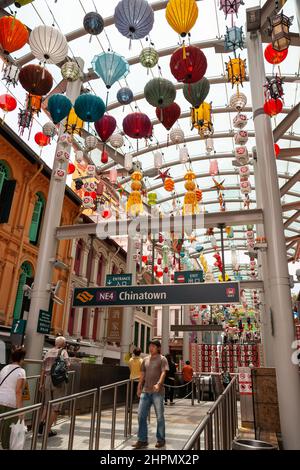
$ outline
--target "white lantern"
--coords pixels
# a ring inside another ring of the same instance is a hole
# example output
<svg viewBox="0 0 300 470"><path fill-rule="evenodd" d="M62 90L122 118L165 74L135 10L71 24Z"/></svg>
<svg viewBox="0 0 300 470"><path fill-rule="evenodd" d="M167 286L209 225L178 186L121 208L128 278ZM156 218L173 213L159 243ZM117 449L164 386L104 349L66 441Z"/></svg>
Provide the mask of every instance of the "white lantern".
<svg viewBox="0 0 300 470"><path fill-rule="evenodd" d="M98 140L96 136L90 135L85 140L85 148L87 152L94 150L97 146L98 142Z"/></svg>
<svg viewBox="0 0 300 470"><path fill-rule="evenodd" d="M57 134L57 129L54 123L50 121L45 124L44 123L43 129L43 133L47 136L52 138L53 137Z"/></svg>
<svg viewBox="0 0 300 470"><path fill-rule="evenodd" d="M128 171L130 171L131 170L133 166L132 155L130 154L126 154L124 158L124 168Z"/></svg>
<svg viewBox="0 0 300 470"><path fill-rule="evenodd" d="M66 151L62 150L58 150L56 154L56 159L61 162L68 162L70 159L70 153Z"/></svg>
<svg viewBox="0 0 300 470"><path fill-rule="evenodd" d="M68 51L68 44L66 39L64 35L58 30L50 26L40 25L32 30L29 39L29 43L32 53L36 58L42 62L52 64L57 64L63 61L67 57Z"/></svg>
<svg viewBox="0 0 300 470"><path fill-rule="evenodd" d="M237 93L233 95L232 95L230 99L230 106L238 111L242 110L246 105L247 103L247 98L245 94L241 93Z"/></svg>
<svg viewBox="0 0 300 470"><path fill-rule="evenodd" d="M213 139L208 137L209 138L205 139L206 150L207 154L210 154L213 150L214 152L214 148Z"/></svg>
<svg viewBox="0 0 300 470"><path fill-rule="evenodd" d="M54 172L54 176L55 180L59 181L63 181L65 177L66 173L66 171L60 168L57 168Z"/></svg>
<svg viewBox="0 0 300 470"><path fill-rule="evenodd" d="M242 129L247 125L247 121L248 121L247 117L245 114L241 114L239 113L234 117L233 122L233 127L235 128Z"/></svg>
<svg viewBox="0 0 300 470"><path fill-rule="evenodd" d="M240 184L240 189L243 194L249 194L251 191L251 185L249 180L247 181L241 181Z"/></svg>
<svg viewBox="0 0 300 470"><path fill-rule="evenodd" d="M90 196L85 196L83 199L83 207L86 208L93 208L94 206L94 201L92 197Z"/></svg>
<svg viewBox="0 0 300 470"><path fill-rule="evenodd" d="M116 149L121 148L124 144L124 137L119 133L115 133L110 137L109 142L112 147Z"/></svg>
<svg viewBox="0 0 300 470"><path fill-rule="evenodd" d="M114 184L118 181L117 180L118 173L116 168L112 168L110 171L109 176L110 181L113 185Z"/></svg>
<svg viewBox="0 0 300 470"><path fill-rule="evenodd" d="M249 167L245 165L245 166L240 167L239 170L239 175L244 177L246 176L247 178L250 174L250 169Z"/></svg>
<svg viewBox="0 0 300 470"><path fill-rule="evenodd" d="M188 148L184 147L179 150L179 158L180 162L184 164L184 163L188 162L189 158Z"/></svg>
<svg viewBox="0 0 300 470"><path fill-rule="evenodd" d="M84 155L82 151L81 150L77 150L79 151L76 151L75 155L75 159L77 163L81 163L83 160L83 155Z"/></svg>
<svg viewBox="0 0 300 470"><path fill-rule="evenodd" d="M249 157L247 147L243 146L239 146L235 148L235 157L239 164L244 165L248 163L249 161Z"/></svg>
<svg viewBox="0 0 300 470"><path fill-rule="evenodd" d="M236 133L235 132L234 139L236 144L239 145L244 145L248 140L248 132L243 130L241 130Z"/></svg>
<svg viewBox="0 0 300 470"><path fill-rule="evenodd" d="M76 81L80 76L81 71L79 65L74 61L68 61L63 64L61 68L61 73L64 79L71 82Z"/></svg>
<svg viewBox="0 0 300 470"><path fill-rule="evenodd" d="M177 145L184 142L184 132L179 128L173 128L170 132L170 139L172 143Z"/></svg>
<svg viewBox="0 0 300 470"><path fill-rule="evenodd" d="M62 134L59 138L59 143L64 146L68 146L72 144L72 136L70 134L66 133Z"/></svg>
<svg viewBox="0 0 300 470"><path fill-rule="evenodd" d="M247 239L253 239L254 237L254 231L252 230L248 230L247 229L246 234Z"/></svg>
<svg viewBox="0 0 300 470"><path fill-rule="evenodd" d="M96 169L95 165L87 165L87 175L91 177L95 176Z"/></svg>
<svg viewBox="0 0 300 470"><path fill-rule="evenodd" d="M162 167L163 161L162 157L162 153L158 151L157 151L155 152L154 153L154 167L158 169Z"/></svg>

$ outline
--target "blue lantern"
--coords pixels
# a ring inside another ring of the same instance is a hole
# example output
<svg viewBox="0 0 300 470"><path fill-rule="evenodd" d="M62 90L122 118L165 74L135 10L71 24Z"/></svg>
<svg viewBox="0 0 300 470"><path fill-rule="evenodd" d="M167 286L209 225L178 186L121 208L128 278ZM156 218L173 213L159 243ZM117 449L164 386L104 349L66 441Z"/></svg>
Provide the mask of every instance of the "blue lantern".
<svg viewBox="0 0 300 470"><path fill-rule="evenodd" d="M195 248L196 251L200 253L201 252L202 252L204 248L200 243L196 243Z"/></svg>
<svg viewBox="0 0 300 470"><path fill-rule="evenodd" d="M114 17L115 21L115 26L122 35L130 39L141 39L148 35L153 27L154 21L154 13L152 8L146 0L121 0L115 9Z"/></svg>
<svg viewBox="0 0 300 470"><path fill-rule="evenodd" d="M98 76L103 80L105 84L108 89L117 81L124 77L126 77L129 72L129 65L126 59L122 56L114 52L107 52L95 56L92 61L92 65L93 69Z"/></svg>
<svg viewBox="0 0 300 470"><path fill-rule="evenodd" d="M123 105L127 105L131 103L133 100L133 93L130 88L126 87L124 87L120 89L117 94L117 99L119 103Z"/></svg>
<svg viewBox="0 0 300 470"><path fill-rule="evenodd" d="M224 49L225 47L225 52L229 52L233 50L234 54L237 49L244 49L243 28L241 27L237 27L235 26L231 28L226 27L225 44Z"/></svg>
<svg viewBox="0 0 300 470"><path fill-rule="evenodd" d="M98 35L103 31L104 27L104 21L102 17L99 13L95 12L90 12L85 15L83 22L83 26L86 32L92 35Z"/></svg>
<svg viewBox="0 0 300 470"><path fill-rule="evenodd" d="M72 104L69 98L68 99L65 95L59 94L55 94L51 96L50 97L48 101L47 108L49 112L54 123L55 124L61 122L64 118L68 116L72 108Z"/></svg>
<svg viewBox="0 0 300 470"><path fill-rule="evenodd" d="M101 98L96 96L92 94L87 93L81 95L77 98L75 102L74 107L75 112L79 118L86 122L95 122L99 120L104 114L105 110L105 105Z"/></svg>
<svg viewBox="0 0 300 470"><path fill-rule="evenodd" d="M180 251L180 257L183 258L185 257L185 251Z"/></svg>

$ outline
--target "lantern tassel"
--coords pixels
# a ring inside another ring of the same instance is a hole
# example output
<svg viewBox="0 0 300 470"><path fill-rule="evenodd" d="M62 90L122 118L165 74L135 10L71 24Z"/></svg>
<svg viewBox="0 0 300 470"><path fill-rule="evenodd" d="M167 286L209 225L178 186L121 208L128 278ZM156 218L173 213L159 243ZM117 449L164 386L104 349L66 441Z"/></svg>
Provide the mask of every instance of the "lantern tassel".
<svg viewBox="0 0 300 470"><path fill-rule="evenodd" d="M183 51L183 59L186 60L186 51L185 42L183 42L183 49L182 47Z"/></svg>

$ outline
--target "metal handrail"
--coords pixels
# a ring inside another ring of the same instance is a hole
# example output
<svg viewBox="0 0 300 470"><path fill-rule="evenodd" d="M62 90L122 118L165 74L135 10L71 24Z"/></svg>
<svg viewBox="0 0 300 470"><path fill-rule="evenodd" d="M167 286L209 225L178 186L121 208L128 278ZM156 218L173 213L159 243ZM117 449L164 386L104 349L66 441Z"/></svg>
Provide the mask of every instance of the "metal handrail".
<svg viewBox="0 0 300 470"><path fill-rule="evenodd" d="M237 378L235 375L230 383L209 410L204 418L185 444L182 450L201 450L201 438L204 433L204 450L210 450L216 449L221 450L226 450L231 449L231 443L235 436L238 425L237 402Z"/></svg>
<svg viewBox="0 0 300 470"><path fill-rule="evenodd" d="M20 416L21 415L25 415L32 412L35 414L34 424L33 431L31 446L31 450L35 450L36 448L38 430L38 426L39 422L38 417L41 409L43 405L42 403L37 403L39 404L30 405L26 407L20 408L7 412L0 414L0 436L2 430L3 422L8 419Z"/></svg>

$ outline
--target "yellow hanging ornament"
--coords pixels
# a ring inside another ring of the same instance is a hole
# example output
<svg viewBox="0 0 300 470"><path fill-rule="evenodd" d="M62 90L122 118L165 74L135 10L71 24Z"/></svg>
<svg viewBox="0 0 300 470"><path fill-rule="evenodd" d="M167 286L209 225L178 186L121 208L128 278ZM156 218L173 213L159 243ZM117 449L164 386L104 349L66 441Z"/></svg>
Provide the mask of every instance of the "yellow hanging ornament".
<svg viewBox="0 0 300 470"><path fill-rule="evenodd" d="M135 171L131 176L132 181L131 186L132 191L129 196L127 201L126 208L127 214L133 216L131 217L135 217L137 216L143 212L143 209L142 196L140 191L142 187L142 182L141 184L142 177L142 173L138 171Z"/></svg>
<svg viewBox="0 0 300 470"><path fill-rule="evenodd" d="M186 180L185 184L185 188L187 192L184 197L183 212L184 215L191 215L197 213L199 213L199 209L196 191L196 184L194 180L196 177L195 173L193 171L189 170L184 177L185 181Z"/></svg>

